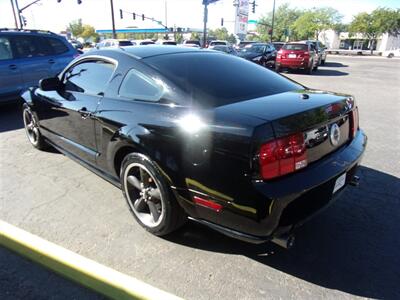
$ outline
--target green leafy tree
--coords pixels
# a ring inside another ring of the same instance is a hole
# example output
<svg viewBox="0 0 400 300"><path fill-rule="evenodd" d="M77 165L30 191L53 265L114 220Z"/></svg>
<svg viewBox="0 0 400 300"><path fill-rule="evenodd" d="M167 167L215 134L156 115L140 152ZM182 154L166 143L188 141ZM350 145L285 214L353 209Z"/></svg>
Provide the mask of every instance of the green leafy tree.
<svg viewBox="0 0 400 300"><path fill-rule="evenodd" d="M89 39L93 39L95 40L98 36L99 35L95 32L95 28L93 26L85 24L84 26L83 24L83 30L81 34L80 35L83 39L87 40Z"/></svg>
<svg viewBox="0 0 400 300"><path fill-rule="evenodd" d="M318 39L319 34L324 30L334 28L336 24L339 24L342 18L338 11L329 7L324 8L314 8L303 12L294 23L292 27L296 34L299 39L308 39L313 38Z"/></svg>
<svg viewBox="0 0 400 300"><path fill-rule="evenodd" d="M234 34L230 34L226 40L230 43L232 44L236 44L237 42L237 40Z"/></svg>
<svg viewBox="0 0 400 300"><path fill-rule="evenodd" d="M183 41L183 34L181 33L176 33L175 36L175 41L177 44L181 44Z"/></svg>
<svg viewBox="0 0 400 300"><path fill-rule="evenodd" d="M400 35L400 9L395 10L386 8L378 8L373 11L369 14L365 12L357 14L353 19L349 27L350 36L354 36L355 34L360 33L370 40L370 46L371 54L373 54L374 43L379 36L385 33L388 33L394 35Z"/></svg>
<svg viewBox="0 0 400 300"><path fill-rule="evenodd" d="M197 32L192 32L191 35L190 39L193 40L200 40L200 34Z"/></svg>
<svg viewBox="0 0 400 300"><path fill-rule="evenodd" d="M274 24L273 41L285 41L287 36L291 35L290 36L291 39L296 39L295 34L292 29L294 23L298 19L302 12L295 8L290 8L288 3L278 6L275 12ZM272 25L272 11L263 17L262 16L257 25L257 31L259 35L259 41L270 41L270 36L269 31Z"/></svg>
<svg viewBox="0 0 400 300"><path fill-rule="evenodd" d="M218 28L214 30L209 30L208 35L208 36L213 37L219 40L228 40L229 36L228 30L224 27L220 28Z"/></svg>
<svg viewBox="0 0 400 300"><path fill-rule="evenodd" d="M69 24L67 28L72 34L74 38L79 37L80 37L84 29L83 27L82 20L83 19L77 19L79 20L75 20L70 23Z"/></svg>

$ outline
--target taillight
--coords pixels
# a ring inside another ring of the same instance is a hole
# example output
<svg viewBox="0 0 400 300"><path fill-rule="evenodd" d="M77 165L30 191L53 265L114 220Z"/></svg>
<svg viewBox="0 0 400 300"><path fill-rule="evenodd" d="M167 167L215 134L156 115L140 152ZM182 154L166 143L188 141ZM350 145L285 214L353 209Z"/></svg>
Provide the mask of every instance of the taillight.
<svg viewBox="0 0 400 300"><path fill-rule="evenodd" d="M283 138L277 139L262 145L260 149L259 160L260 170L260 174L263 179L270 179L290 173L305 167L307 166L307 156L305 142L303 133L298 133Z"/></svg>
<svg viewBox="0 0 400 300"><path fill-rule="evenodd" d="M351 115L351 137L354 138L356 134L359 127L359 121L358 108L356 107L352 110Z"/></svg>

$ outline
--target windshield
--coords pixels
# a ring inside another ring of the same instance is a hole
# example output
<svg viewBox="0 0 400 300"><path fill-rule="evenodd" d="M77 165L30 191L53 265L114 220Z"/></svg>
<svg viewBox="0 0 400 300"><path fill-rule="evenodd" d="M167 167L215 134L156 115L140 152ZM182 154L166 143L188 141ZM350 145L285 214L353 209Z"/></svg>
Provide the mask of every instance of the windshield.
<svg viewBox="0 0 400 300"><path fill-rule="evenodd" d="M215 107L255 98L276 94L293 90L301 89L301 86L287 79L280 75L254 63L235 56L216 53L190 52L192 53L183 53L166 55L154 56L143 59L145 63L148 63L190 96L191 104L208 107Z"/></svg>
<svg viewBox="0 0 400 300"><path fill-rule="evenodd" d="M214 45L212 46L217 45L226 45L226 43L224 42L210 42L210 45Z"/></svg>
<svg viewBox="0 0 400 300"><path fill-rule="evenodd" d="M300 50L307 51L308 49L308 45L304 44L285 44L282 48L282 49L287 50Z"/></svg>
<svg viewBox="0 0 400 300"><path fill-rule="evenodd" d="M246 47L242 50L245 52L262 53L265 51L266 46L264 45L257 45L252 44L245 46Z"/></svg>

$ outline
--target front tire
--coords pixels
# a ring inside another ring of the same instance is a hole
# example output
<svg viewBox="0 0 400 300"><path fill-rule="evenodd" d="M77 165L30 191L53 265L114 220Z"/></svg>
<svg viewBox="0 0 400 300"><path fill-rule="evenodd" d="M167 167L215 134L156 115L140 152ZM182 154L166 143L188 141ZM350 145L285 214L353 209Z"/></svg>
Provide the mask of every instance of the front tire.
<svg viewBox="0 0 400 300"><path fill-rule="evenodd" d="M49 148L49 146L45 141L43 137L40 132L39 125L36 117L27 104L23 104L23 119L25 131L29 141L30 141L31 145L37 149L41 150L45 150Z"/></svg>
<svg viewBox="0 0 400 300"><path fill-rule="evenodd" d="M182 226L187 219L183 210L177 202L170 188L161 172L154 162L147 157L139 153L132 153L127 155L123 161L120 176L123 194L126 200L131 212L138 223L144 228L151 233L158 236L163 236L168 234Z"/></svg>

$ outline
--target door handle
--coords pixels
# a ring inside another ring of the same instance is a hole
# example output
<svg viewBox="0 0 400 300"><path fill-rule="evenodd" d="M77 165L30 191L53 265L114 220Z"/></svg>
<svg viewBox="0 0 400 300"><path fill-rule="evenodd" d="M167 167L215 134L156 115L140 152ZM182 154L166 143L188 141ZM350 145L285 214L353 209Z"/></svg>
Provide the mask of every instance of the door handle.
<svg viewBox="0 0 400 300"><path fill-rule="evenodd" d="M55 60L51 59L49 59L48 62L50 64L54 64L55 62Z"/></svg>
<svg viewBox="0 0 400 300"><path fill-rule="evenodd" d="M78 113L81 115L82 119L86 119L92 115L92 113L88 111L86 107L84 107L77 111L79 112Z"/></svg>
<svg viewBox="0 0 400 300"><path fill-rule="evenodd" d="M17 65L13 64L9 65L9 68L12 70L16 70L17 69Z"/></svg>

